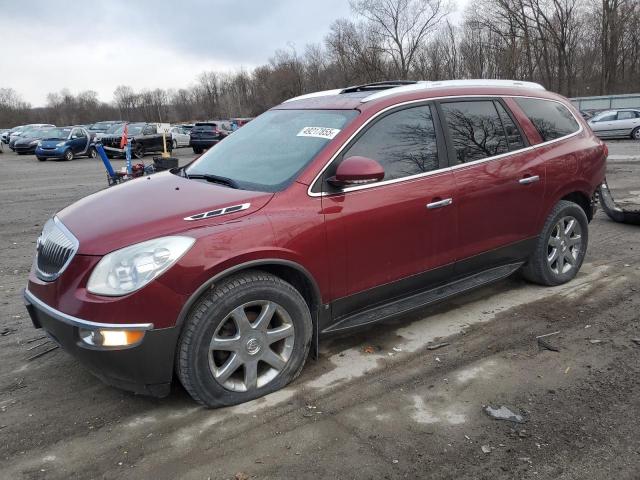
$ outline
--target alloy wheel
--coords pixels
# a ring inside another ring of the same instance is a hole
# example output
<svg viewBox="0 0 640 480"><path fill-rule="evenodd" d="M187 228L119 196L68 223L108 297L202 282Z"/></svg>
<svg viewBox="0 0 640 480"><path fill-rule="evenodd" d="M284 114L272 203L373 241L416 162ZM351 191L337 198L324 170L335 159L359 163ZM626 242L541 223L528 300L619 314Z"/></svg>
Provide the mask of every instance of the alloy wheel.
<svg viewBox="0 0 640 480"><path fill-rule="evenodd" d="M215 330L209 345L209 366L214 379L228 390L239 392L247 392L263 387L273 380L286 366L292 354L295 338L294 326L291 317L282 306L272 301L262 300L243 304L236 308L225 317Z"/></svg>
<svg viewBox="0 0 640 480"><path fill-rule="evenodd" d="M582 250L582 229L577 219L572 216L565 216L558 220L552 231L548 241L547 260L549 267L553 273L557 275L566 274L576 267L580 255Z"/></svg>

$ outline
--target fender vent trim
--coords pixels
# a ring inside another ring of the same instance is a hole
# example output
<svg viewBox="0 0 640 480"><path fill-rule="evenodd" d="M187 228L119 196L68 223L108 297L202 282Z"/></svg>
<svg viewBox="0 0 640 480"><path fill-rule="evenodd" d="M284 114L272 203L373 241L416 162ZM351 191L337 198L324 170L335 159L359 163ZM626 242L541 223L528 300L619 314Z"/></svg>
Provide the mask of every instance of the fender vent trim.
<svg viewBox="0 0 640 480"><path fill-rule="evenodd" d="M189 221L201 220L220 216L228 214L237 212L248 209L252 205L249 203L245 203L243 204L235 205L213 210L196 214L188 217L184 217L184 220Z"/></svg>

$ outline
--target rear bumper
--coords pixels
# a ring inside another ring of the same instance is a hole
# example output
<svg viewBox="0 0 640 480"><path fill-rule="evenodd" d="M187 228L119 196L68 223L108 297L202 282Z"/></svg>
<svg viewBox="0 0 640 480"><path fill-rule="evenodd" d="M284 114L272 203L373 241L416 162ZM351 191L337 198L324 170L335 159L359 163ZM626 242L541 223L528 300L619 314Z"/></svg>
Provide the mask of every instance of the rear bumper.
<svg viewBox="0 0 640 480"><path fill-rule="evenodd" d="M195 139L197 140L191 139L189 145L190 147L203 148L210 148L215 145L220 141L218 140L203 140Z"/></svg>
<svg viewBox="0 0 640 480"><path fill-rule="evenodd" d="M79 360L95 375L108 385L141 394L160 397L168 395L173 374L174 356L179 332L178 328L153 329L151 324L101 324L70 316L47 305L32 294L29 290L25 290L24 295L25 304L35 328L41 328L63 349ZM146 331L143 340L133 347L114 349L100 349L84 344L79 335L80 328L94 329L99 328L115 328L122 329L122 327Z"/></svg>

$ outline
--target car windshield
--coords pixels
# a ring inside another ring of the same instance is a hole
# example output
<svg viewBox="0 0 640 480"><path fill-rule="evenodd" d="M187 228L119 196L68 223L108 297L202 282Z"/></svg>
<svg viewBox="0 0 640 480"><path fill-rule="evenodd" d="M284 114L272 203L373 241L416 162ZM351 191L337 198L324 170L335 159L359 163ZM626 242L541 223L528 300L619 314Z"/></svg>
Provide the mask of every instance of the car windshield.
<svg viewBox="0 0 640 480"><path fill-rule="evenodd" d="M128 136L136 135L140 134L142 130L144 125L142 124L128 124L127 133ZM113 132L109 132L119 135L123 135L125 125L121 123Z"/></svg>
<svg viewBox="0 0 640 480"><path fill-rule="evenodd" d="M71 128L56 128L48 130L44 133L43 138L52 139L67 139L71 131Z"/></svg>
<svg viewBox="0 0 640 480"><path fill-rule="evenodd" d="M265 113L222 141L189 166L186 175L212 175L229 179L241 189L274 192L285 188L340 131L345 126L359 114L354 110L273 110Z"/></svg>

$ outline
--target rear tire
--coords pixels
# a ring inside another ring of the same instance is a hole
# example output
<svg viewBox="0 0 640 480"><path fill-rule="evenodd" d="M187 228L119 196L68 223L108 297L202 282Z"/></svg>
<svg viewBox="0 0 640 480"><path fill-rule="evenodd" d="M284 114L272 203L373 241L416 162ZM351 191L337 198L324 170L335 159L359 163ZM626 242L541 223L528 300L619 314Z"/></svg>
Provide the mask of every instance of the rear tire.
<svg viewBox="0 0 640 480"><path fill-rule="evenodd" d="M302 369L309 351L312 333L312 321L309 309L301 294L291 285L278 277L261 271L247 271L230 277L205 294L193 308L187 319L178 344L176 363L177 374L184 387L197 402L208 407L228 406L246 402L283 388L298 376Z"/></svg>
<svg viewBox="0 0 640 480"><path fill-rule="evenodd" d="M562 199L552 209L539 236L533 253L522 270L523 275L527 280L541 285L552 286L563 284L575 278L582 265L588 245L588 220L586 214L579 205Z"/></svg>
<svg viewBox="0 0 640 480"><path fill-rule="evenodd" d="M196 154L201 154L203 151L201 147L193 147L193 152Z"/></svg>
<svg viewBox="0 0 640 480"><path fill-rule="evenodd" d="M631 138L636 140L640 140L640 127L636 127L632 132L631 134Z"/></svg>
<svg viewBox="0 0 640 480"><path fill-rule="evenodd" d="M92 158L94 159L98 157L98 155L97 151L95 147L90 147L88 153L88 158Z"/></svg>

